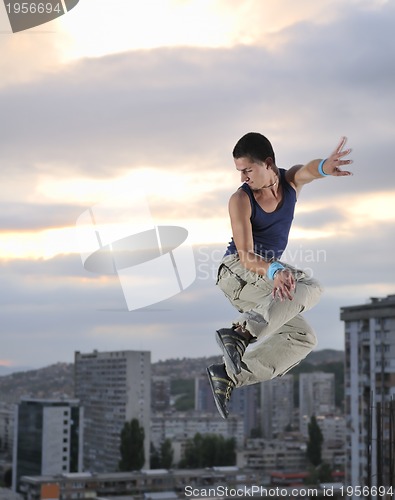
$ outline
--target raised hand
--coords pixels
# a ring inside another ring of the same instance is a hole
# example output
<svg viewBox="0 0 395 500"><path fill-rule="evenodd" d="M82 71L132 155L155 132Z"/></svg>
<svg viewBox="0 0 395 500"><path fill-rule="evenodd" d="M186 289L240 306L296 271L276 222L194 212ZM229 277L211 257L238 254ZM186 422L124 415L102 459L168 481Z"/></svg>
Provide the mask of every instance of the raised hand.
<svg viewBox="0 0 395 500"><path fill-rule="evenodd" d="M347 141L347 137L342 137L337 147L332 153L325 161L323 165L323 170L325 174L335 176L346 176L353 175L350 171L342 170L340 167L351 164L354 161L350 159L341 159L349 154L353 150L349 149L343 149Z"/></svg>

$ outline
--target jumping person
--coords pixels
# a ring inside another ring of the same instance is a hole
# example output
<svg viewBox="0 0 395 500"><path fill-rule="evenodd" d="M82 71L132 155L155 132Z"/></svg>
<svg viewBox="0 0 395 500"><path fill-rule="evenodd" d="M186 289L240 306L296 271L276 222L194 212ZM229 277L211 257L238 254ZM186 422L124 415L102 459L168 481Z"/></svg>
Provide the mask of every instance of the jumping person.
<svg viewBox="0 0 395 500"><path fill-rule="evenodd" d="M353 162L349 159L342 159L352 151L345 148L346 138L342 138L335 150L327 159L315 159L304 165L296 165L287 170L276 167L275 156L270 140L258 133L248 133L238 141L233 151L233 156L236 168L241 174L242 185L229 199L229 212L233 236L219 267L217 284L233 305L241 314L233 324L232 328L222 328L216 332L216 339L223 353L224 363L208 366L207 372L217 408L223 419L228 417L228 403L234 388L265 381L283 375L307 356L316 345L316 335L300 313L314 307L322 293L319 283L304 272L279 261L287 244L298 194L304 185L326 176L350 176L351 172L342 170L342 166Z"/></svg>

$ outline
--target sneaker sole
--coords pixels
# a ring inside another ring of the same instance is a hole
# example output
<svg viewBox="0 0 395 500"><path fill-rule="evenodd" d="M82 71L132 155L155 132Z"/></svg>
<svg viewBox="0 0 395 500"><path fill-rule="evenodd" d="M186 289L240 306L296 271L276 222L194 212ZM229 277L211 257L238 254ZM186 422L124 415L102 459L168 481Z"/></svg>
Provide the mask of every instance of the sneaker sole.
<svg viewBox="0 0 395 500"><path fill-rule="evenodd" d="M227 367L229 367L229 368L233 375L237 375L241 373L241 369L238 369L234 362L227 351L227 350L224 344L218 331L216 331L216 340L223 353Z"/></svg>

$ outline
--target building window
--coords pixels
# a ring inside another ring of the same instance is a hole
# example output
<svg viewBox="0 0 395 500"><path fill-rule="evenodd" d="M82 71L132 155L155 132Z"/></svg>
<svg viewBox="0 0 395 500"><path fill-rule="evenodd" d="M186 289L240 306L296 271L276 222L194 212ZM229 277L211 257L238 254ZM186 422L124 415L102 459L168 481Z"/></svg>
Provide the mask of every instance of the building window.
<svg viewBox="0 0 395 500"><path fill-rule="evenodd" d="M368 332L369 330L369 319L362 319L360 323L360 327L362 332Z"/></svg>

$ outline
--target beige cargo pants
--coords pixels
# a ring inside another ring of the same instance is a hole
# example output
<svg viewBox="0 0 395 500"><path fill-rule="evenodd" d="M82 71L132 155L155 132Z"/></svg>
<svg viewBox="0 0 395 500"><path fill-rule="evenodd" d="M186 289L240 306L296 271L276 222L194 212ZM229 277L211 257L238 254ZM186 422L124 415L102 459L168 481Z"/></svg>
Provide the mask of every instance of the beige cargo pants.
<svg viewBox="0 0 395 500"><path fill-rule="evenodd" d="M283 375L306 357L317 344L317 339L312 329L304 319L300 313L313 307L318 301L322 292L320 285L315 279L308 278L304 272L282 263L294 272L296 284L293 300L286 299L282 301L278 298L272 299L273 281L246 269L241 263L237 255L229 255L224 258L219 266L217 284L233 305L242 314L232 323L236 326L240 325L247 329L255 339L248 347L243 357L244 367L239 375L232 375L231 371L227 369L229 376L238 387L268 380Z"/></svg>

